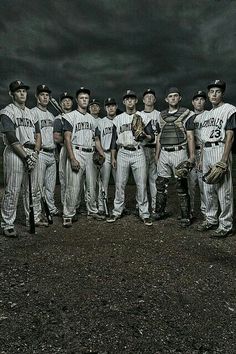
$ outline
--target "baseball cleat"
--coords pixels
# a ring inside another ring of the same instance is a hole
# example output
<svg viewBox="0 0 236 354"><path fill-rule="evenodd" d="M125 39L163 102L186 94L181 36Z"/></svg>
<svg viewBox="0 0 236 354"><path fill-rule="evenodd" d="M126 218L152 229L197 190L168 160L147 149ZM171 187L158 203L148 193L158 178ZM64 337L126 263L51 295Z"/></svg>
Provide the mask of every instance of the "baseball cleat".
<svg viewBox="0 0 236 354"><path fill-rule="evenodd" d="M143 221L146 226L152 226L153 224L151 219L149 218L144 218Z"/></svg>
<svg viewBox="0 0 236 354"><path fill-rule="evenodd" d="M106 220L108 223L112 223L116 221L121 217L119 216L112 215L111 217Z"/></svg>
<svg viewBox="0 0 236 354"><path fill-rule="evenodd" d="M228 230L220 229L219 228L217 229L211 233L210 238L221 239L225 238L233 234L233 233L232 229Z"/></svg>
<svg viewBox="0 0 236 354"><path fill-rule="evenodd" d="M3 231L3 235L7 236L5 237L13 238L17 238L18 236L14 228L10 228L8 229L4 229Z"/></svg>
<svg viewBox="0 0 236 354"><path fill-rule="evenodd" d="M103 215L98 214L100 213L90 213L92 214L88 214L87 218L89 219L92 218L99 221L105 220L105 216Z"/></svg>
<svg viewBox="0 0 236 354"><path fill-rule="evenodd" d="M203 223L197 227L197 230L201 232L206 232L204 231L212 230L217 228L217 224L212 224L205 220L204 222L203 220Z"/></svg>
<svg viewBox="0 0 236 354"><path fill-rule="evenodd" d="M63 220L63 227L68 228L72 226L72 218L68 217L64 217Z"/></svg>
<svg viewBox="0 0 236 354"><path fill-rule="evenodd" d="M49 226L48 222L42 219L40 219L36 222L35 223L35 227L48 227Z"/></svg>

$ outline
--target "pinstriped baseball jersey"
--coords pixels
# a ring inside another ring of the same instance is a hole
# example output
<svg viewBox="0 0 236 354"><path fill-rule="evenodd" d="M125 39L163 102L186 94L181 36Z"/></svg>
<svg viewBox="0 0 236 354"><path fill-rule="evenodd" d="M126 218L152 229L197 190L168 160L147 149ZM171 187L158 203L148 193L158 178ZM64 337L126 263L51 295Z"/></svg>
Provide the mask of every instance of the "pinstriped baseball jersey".
<svg viewBox="0 0 236 354"><path fill-rule="evenodd" d="M34 135L35 133L35 129L34 124L38 121L37 117L34 117L30 109L26 107L22 109L16 106L15 104L11 103L0 111L0 114L6 115L14 123L16 136L19 141L22 145L26 143L30 143L34 144L35 143L35 139ZM3 140L6 146L8 144L7 140L4 134L3 136Z"/></svg>
<svg viewBox="0 0 236 354"><path fill-rule="evenodd" d="M196 146L200 146L202 144L201 135L201 125L207 118L208 111L205 111L199 114L196 114L196 117L194 119L194 130L195 142Z"/></svg>
<svg viewBox="0 0 236 354"><path fill-rule="evenodd" d="M204 120L203 120L199 123L200 135L200 139L204 142L202 143L209 142L215 142L224 141L225 139L225 129L227 122L227 121L236 111L236 107L230 104L226 103L224 103L224 104L216 108L211 109L211 110L206 113L207 114Z"/></svg>
<svg viewBox="0 0 236 354"><path fill-rule="evenodd" d="M55 118L48 110L44 111L38 108L39 107L35 107L31 109L32 114L34 115L35 119L38 119L41 132L42 146L44 148L55 148L56 146L53 139L53 126Z"/></svg>
<svg viewBox="0 0 236 354"><path fill-rule="evenodd" d="M160 112L154 109L152 112L145 112L144 110L139 114L142 116L144 124L147 125L151 120L151 124L155 137L155 141L151 143L153 144L157 142L156 141L159 129L160 116ZM147 144L146 140L145 143Z"/></svg>
<svg viewBox="0 0 236 354"><path fill-rule="evenodd" d="M130 145L136 146L139 145L139 142L135 141L134 138L131 128L131 124L133 117L134 114L130 114L130 115L125 112L114 118L113 122L116 127L117 139L116 143L118 144L116 145L121 145L125 146ZM135 113L140 115L140 114L139 110Z"/></svg>
<svg viewBox="0 0 236 354"><path fill-rule="evenodd" d="M91 115L88 113L83 114L78 111L79 110L75 110L71 112L64 115L64 131L70 131L72 132L72 136L71 141L72 145L80 145L86 147L93 147L95 144L94 140L95 134L95 130L97 126L97 123L95 118Z"/></svg>
<svg viewBox="0 0 236 354"><path fill-rule="evenodd" d="M100 141L102 146L104 150L109 150L111 145L112 134L113 126L113 120L108 118L109 117L104 117L104 118L99 120L98 123L98 127L97 125L98 130L100 133Z"/></svg>

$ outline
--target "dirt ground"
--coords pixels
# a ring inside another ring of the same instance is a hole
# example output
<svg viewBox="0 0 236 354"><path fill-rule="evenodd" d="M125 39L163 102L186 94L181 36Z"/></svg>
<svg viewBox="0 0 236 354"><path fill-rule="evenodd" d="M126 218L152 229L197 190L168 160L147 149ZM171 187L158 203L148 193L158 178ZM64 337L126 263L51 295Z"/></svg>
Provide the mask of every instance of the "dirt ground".
<svg viewBox="0 0 236 354"><path fill-rule="evenodd" d="M62 228L60 218L55 218L53 226L37 230L37 235L30 235L23 224L20 205L16 226L21 236L17 239L7 239L1 235L0 244L0 354L28 353L101 354L116 353L139 354L179 353L190 354L211 353L236 354L235 332L236 328L236 235L222 240L209 239L209 235L197 232L196 227L200 220L197 212L197 218L190 228L182 229L177 226L178 206L173 186L170 186L168 205L172 215L169 219L153 223L153 227L147 227L134 215L125 216L113 224L91 220L82 215L70 230ZM127 190L127 208L134 209L134 186L129 186Z"/></svg>

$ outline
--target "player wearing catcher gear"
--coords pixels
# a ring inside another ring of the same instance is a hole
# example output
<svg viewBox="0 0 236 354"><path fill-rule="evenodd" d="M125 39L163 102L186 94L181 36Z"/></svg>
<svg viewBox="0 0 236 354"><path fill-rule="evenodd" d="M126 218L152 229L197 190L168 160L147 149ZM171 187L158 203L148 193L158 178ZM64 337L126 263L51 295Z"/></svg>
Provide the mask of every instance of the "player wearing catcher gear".
<svg viewBox="0 0 236 354"><path fill-rule="evenodd" d="M157 172L158 176L157 181L157 211L155 218L158 220L165 217L165 210L167 198L167 191L169 180L179 163L188 160L193 164L195 157L194 132L194 125L193 121L194 113L188 109L180 106L181 97L180 92L177 87L171 87L167 92L165 100L168 104L168 109L161 112L160 119L160 125L161 131L157 140L156 156L157 166ZM188 190L188 178L176 178L177 193L179 198L181 213L181 225L185 227L190 225L190 200Z"/></svg>
<svg viewBox="0 0 236 354"><path fill-rule="evenodd" d="M101 105L99 101L95 98L94 98L90 100L88 108L89 109L89 113L96 119L100 119L99 116L99 114L101 109Z"/></svg>
<svg viewBox="0 0 236 354"><path fill-rule="evenodd" d="M198 229L202 231L212 230L218 226L216 230L212 231L212 237L221 238L225 237L232 233L233 211L233 197L232 174L232 159L231 152L234 136L234 130L236 127L236 107L230 104L224 102L224 94L226 86L225 82L221 80L216 80L208 85L208 98L212 105L212 109L208 112L206 117L199 123L200 133L200 138L203 144L203 151L202 155L203 161L203 175L207 173L209 169L219 162L227 163L228 169L221 183L213 184L204 183L204 189L206 204L206 219ZM219 209L220 205L220 212L218 216Z"/></svg>
<svg viewBox="0 0 236 354"><path fill-rule="evenodd" d="M194 201L196 186L198 185L199 187L201 203L200 207L202 215L205 216L205 200L203 188L202 171L201 158L202 146L200 138L199 129L199 122L203 119L206 114L206 112L204 109L207 97L204 91L198 90L200 91L195 92L192 99L192 103L194 110L195 115L194 122L195 149L195 166L191 171L189 175L189 188L191 208L191 215L195 214L194 213Z"/></svg>
<svg viewBox="0 0 236 354"><path fill-rule="evenodd" d="M89 101L90 91L89 89L82 87L76 91L76 100L78 105L77 109L64 115L64 136L68 159L66 167L66 176L67 180L63 212L63 227L72 227L72 219L76 212L76 208L83 182L83 176L85 172L87 192L87 203L88 215L98 220L104 219L98 214L98 210L96 204L96 189L97 171L93 161L94 144L102 156L104 154L99 142L94 143L95 135L95 130L97 126L97 121L87 111Z"/></svg>
<svg viewBox="0 0 236 354"><path fill-rule="evenodd" d="M55 205L54 196L55 187L56 183L56 167L55 150L56 146L53 138L53 134L54 116L47 109L49 102L51 91L46 85L42 84L37 86L36 90L36 94L37 106L31 109L33 116L38 120L41 133L41 137L42 141L41 149L39 153L38 170L38 193L37 204L35 207L39 215L40 215L42 211L41 204L41 193L43 192L51 214L52 216L59 214L59 212ZM47 226L48 222L45 222L45 226Z"/></svg>
<svg viewBox="0 0 236 354"><path fill-rule="evenodd" d="M106 220L109 222L114 222L121 217L124 208L125 192L125 188L129 175L130 167L132 170L137 189L136 197L139 208L139 215L145 225L150 226L152 225L148 208L148 204L146 184L147 177L146 174L146 161L144 151L140 141L136 141L131 128L132 121L135 114L141 114L136 111L136 105L138 101L136 94L132 90L127 90L123 97L123 103L127 111L115 117L113 121L114 125L113 129L111 146L112 152L112 164L113 168L117 168L116 175L116 190L115 194L114 207L111 218ZM146 138L150 141L154 141L154 134L152 130L151 124L150 122L146 125L144 133ZM117 159L116 156L116 151L117 153Z"/></svg>
<svg viewBox="0 0 236 354"><path fill-rule="evenodd" d="M108 97L104 102L105 109L107 113L107 116L99 120L95 135L96 135L95 140L99 140L103 149L105 157L105 161L100 170L102 182L103 182L103 187L107 198L108 187L110 178L111 170L113 176L114 182L115 180L116 170L112 168L111 161L111 143L113 127L113 120L116 116L117 104L114 98ZM98 207L100 215L105 213L103 201L101 181L99 181Z"/></svg>
<svg viewBox="0 0 236 354"><path fill-rule="evenodd" d="M157 191L156 187L157 171L155 158L155 154L156 142L159 129L160 114L161 113L154 108L156 101L156 96L155 91L150 88L144 91L143 96L144 110L140 112L144 122L146 126L150 121L151 123L155 138L154 142L149 142L144 139L143 146L146 159L147 174L151 199L150 203L152 214L156 212L156 195Z"/></svg>
<svg viewBox="0 0 236 354"><path fill-rule="evenodd" d="M59 114L56 118L55 116L54 125L53 133L54 141L54 142L61 145L61 148L59 158L59 178L61 189L61 202L63 205L64 201L65 189L66 177L65 173L66 169L66 165L67 157L66 148L64 144L63 125L63 114ZM67 92L63 92L60 96L59 101L61 108L64 113L68 113L72 111L73 103L73 96L69 93Z"/></svg>
<svg viewBox="0 0 236 354"><path fill-rule="evenodd" d="M41 140L39 124L34 118L30 110L25 105L27 97L27 92L30 87L26 85L21 81L14 81L9 86L9 94L12 98L13 102L0 111L1 127L1 133L3 133L3 141L6 146L3 154L4 164L5 190L3 196L1 212L2 218L1 226L4 235L10 237L16 237L17 235L14 226L19 196L21 189L23 192L23 201L26 218L27 223L29 220L29 207L28 184L28 171L31 171L32 191L34 202L36 197L37 165L38 153L40 149ZM40 222L35 214L35 223Z"/></svg>

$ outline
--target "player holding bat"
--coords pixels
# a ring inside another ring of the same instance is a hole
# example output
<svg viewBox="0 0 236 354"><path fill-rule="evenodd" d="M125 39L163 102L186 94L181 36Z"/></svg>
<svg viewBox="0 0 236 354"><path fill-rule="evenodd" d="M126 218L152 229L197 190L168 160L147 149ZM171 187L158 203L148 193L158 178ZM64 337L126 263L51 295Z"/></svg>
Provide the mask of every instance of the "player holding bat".
<svg viewBox="0 0 236 354"><path fill-rule="evenodd" d="M31 223L30 228L32 233L34 230L34 221L36 226L40 222L33 210L33 203L35 199L37 174L37 165L38 155L41 144L41 136L38 121L35 120L30 110L26 106L27 94L29 87L21 81L14 81L9 86L9 94L13 101L0 111L1 129L5 146L4 155L4 163L5 189L2 202L1 214L2 218L1 226L3 230L3 234L8 237L17 237L17 233L14 226L18 201L21 189L23 193L23 201L26 218L26 224ZM31 208L31 216L29 220L29 188L32 184L32 190L30 206Z"/></svg>

